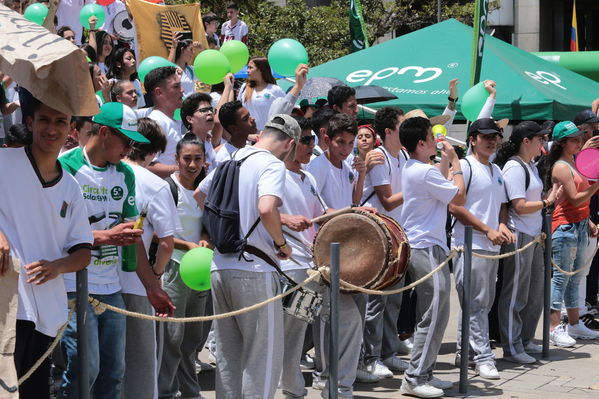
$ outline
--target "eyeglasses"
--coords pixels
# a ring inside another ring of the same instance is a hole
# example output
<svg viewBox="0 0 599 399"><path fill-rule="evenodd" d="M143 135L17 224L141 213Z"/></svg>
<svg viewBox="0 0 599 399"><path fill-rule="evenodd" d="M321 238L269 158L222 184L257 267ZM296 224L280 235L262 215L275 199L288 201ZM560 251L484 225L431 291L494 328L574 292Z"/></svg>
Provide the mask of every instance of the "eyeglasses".
<svg viewBox="0 0 599 399"><path fill-rule="evenodd" d="M299 142L302 144L306 145L310 145L314 143L316 138L314 135L311 135L307 136L302 136L299 138Z"/></svg>
<svg viewBox="0 0 599 399"><path fill-rule="evenodd" d="M134 146L135 142L135 141L130 139L123 134L122 133L111 130L111 133L115 136L119 138L123 143L125 148L131 148Z"/></svg>
<svg viewBox="0 0 599 399"><path fill-rule="evenodd" d="M203 114L210 112L213 113L214 111L214 109L210 106L208 107L199 108L195 111Z"/></svg>

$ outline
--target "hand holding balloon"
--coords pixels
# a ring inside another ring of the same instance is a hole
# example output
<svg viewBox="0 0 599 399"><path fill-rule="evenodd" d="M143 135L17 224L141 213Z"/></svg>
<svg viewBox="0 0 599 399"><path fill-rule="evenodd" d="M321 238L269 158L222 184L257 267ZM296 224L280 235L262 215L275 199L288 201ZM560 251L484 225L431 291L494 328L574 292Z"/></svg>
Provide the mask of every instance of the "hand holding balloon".
<svg viewBox="0 0 599 399"><path fill-rule="evenodd" d="M445 138L447 134L447 130L445 126L440 124L439 124L432 127L432 132L435 138L437 149L441 150L443 147L442 141L445 141Z"/></svg>

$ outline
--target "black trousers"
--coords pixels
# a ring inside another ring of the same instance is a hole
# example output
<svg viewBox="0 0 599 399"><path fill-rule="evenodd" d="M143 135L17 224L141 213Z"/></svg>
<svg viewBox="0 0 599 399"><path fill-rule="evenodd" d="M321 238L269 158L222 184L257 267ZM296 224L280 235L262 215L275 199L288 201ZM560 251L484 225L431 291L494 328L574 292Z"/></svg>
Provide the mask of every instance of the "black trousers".
<svg viewBox="0 0 599 399"><path fill-rule="evenodd" d="M53 338L45 335L35 330L35 325L32 321L17 320L16 329L15 356L14 356L17 375L20 378L29 371L34 364L45 352L52 343ZM49 396L49 381L51 365L50 358L47 358L42 364L19 388L19 395L21 399L47 399Z"/></svg>

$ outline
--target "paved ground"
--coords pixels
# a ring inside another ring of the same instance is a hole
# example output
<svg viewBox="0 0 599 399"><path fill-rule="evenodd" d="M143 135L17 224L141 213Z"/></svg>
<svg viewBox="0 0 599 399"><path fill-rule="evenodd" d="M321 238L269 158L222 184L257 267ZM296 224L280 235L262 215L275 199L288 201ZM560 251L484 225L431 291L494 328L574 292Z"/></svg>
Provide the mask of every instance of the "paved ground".
<svg viewBox="0 0 599 399"><path fill-rule="evenodd" d="M459 307L454 290L451 300L452 312L435 372L439 378L456 382L453 389L445 391L449 397L486 397L520 399L544 399L555 398L566 399L599 398L599 342L581 341L573 348L565 349L551 348L549 360L541 359L534 365L519 366L501 360L502 349L496 350L498 360L497 365L502 379L495 381L484 380L470 372L468 395L459 394L458 390L459 370L453 365L456 335L457 312ZM403 396L398 392L403 376L398 373L394 378L386 379L376 384L357 384L354 388L355 398L398 398ZM214 372L206 372L199 374L203 389L202 394L207 399L215 398L214 385ZM320 392L311 388L311 374L305 371L304 375L309 393L307 399L315 399L320 397ZM540 325L536 337L542 338ZM276 398L282 398L282 394L278 390ZM205 360L206 353L202 352L201 357Z"/></svg>

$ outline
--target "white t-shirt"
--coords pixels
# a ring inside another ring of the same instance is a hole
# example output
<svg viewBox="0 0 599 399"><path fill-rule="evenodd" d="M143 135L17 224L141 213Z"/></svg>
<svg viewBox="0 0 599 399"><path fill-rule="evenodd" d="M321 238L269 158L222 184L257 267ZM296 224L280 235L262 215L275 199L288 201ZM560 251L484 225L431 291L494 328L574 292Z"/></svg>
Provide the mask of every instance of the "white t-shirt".
<svg viewBox="0 0 599 399"><path fill-rule="evenodd" d="M253 153L240 167L239 176L240 236L244 237L259 217L258 204L259 198L267 195L274 196L283 201L285 190L285 164L266 150L253 147L246 147L235 153L234 159L241 159ZM262 259L254 255L245 254L246 261L242 256L239 260L239 254L222 254L215 248L211 271L218 270L232 269L259 272L271 272L276 270ZM260 221L247 239L247 243L261 250L271 257L273 261L277 262L272 238ZM205 179L207 191L209 191L214 173L210 173Z"/></svg>
<svg viewBox="0 0 599 399"><path fill-rule="evenodd" d="M183 95L184 98L196 92L195 91L195 75L192 67L188 65L183 70L181 77L181 86L184 92Z"/></svg>
<svg viewBox="0 0 599 399"><path fill-rule="evenodd" d="M168 165L175 165L176 146L182 137L180 121L176 121L172 119L159 110L155 108L148 116L149 118L154 120L161 128L167 139L167 143L165 151L157 156L153 161Z"/></svg>
<svg viewBox="0 0 599 399"><path fill-rule="evenodd" d="M473 156L466 156L471 165L471 169L465 160L460 161L465 184L469 181L471 172L472 177L466 200L464 207L478 219L494 230L497 230L499 226L499 215L502 203L507 202L503 178L501 171L498 166L492 163L485 165L476 160ZM477 230L473 230L473 249L497 252L500 250L500 246L493 245L488 239L485 234ZM452 236L452 245L457 246L463 245L464 241L464 225L458 220L455 224Z"/></svg>
<svg viewBox="0 0 599 399"><path fill-rule="evenodd" d="M139 213L145 212L146 216L143 228L142 240L146 250L146 254L148 254L154 233L160 238L172 236L180 229L177 213L170 189L167 183L162 179L146 169L138 165L133 164L129 164L135 175L136 199L136 205ZM122 293L146 296L146 291L136 272L125 272L120 269L118 269L122 289Z"/></svg>
<svg viewBox="0 0 599 399"><path fill-rule="evenodd" d="M57 22L57 29L63 26L67 26L71 28L75 34L76 44L80 46L83 28L79 20L80 12L84 5L96 2L95 1L89 0L61 0L56 12ZM103 27L98 26L97 29L101 29Z"/></svg>
<svg viewBox="0 0 599 399"><path fill-rule="evenodd" d="M145 101L142 89L140 79L136 79L132 81L132 82L136 90L137 96L137 108L139 109L145 107Z"/></svg>
<svg viewBox="0 0 599 399"><path fill-rule="evenodd" d="M280 209L280 213L294 215L301 215L311 219L321 215L327 210L323 200L318 197L318 191L317 184L313 176L309 172L303 171L301 174L286 170L285 194L285 200ZM280 266L283 271L299 269L306 269L313 266L312 253L307 247L312 245L316 233L316 229L314 225L300 232L295 232L283 226L283 229L303 242L303 245L288 236L284 237L292 249L292 255L302 266L297 265L296 263L290 260L285 260L280 262Z"/></svg>
<svg viewBox="0 0 599 399"><path fill-rule="evenodd" d="M524 169L517 161L509 160L504 166L502 171L506 188L508 200L512 201L513 199L524 198L528 201L541 201L542 198L543 184L536 167L531 167L530 163L526 165L529 172L529 186L526 190L526 175ZM518 214L510 205L508 220L508 226L512 229L533 236L537 236L542 231L542 214L541 210L526 214Z"/></svg>
<svg viewBox="0 0 599 399"><path fill-rule="evenodd" d="M392 195L401 192L401 171L407 160L400 151L397 158L393 156L382 146L372 151L377 151L382 152L385 156L385 162L374 166L367 175L365 180L363 197L363 201L370 196L364 205L376 208L380 212L391 217L399 223L401 223L401 205L390 211L386 211L374 190L375 187L386 185L391 185Z"/></svg>
<svg viewBox="0 0 599 399"><path fill-rule="evenodd" d="M0 230L6 237L10 245L10 254L22 262L18 282L18 304L17 319L35 322L36 330L48 336L56 336L58 330L67 320L68 306L63 277L59 276L40 285L36 285L26 282L30 276L26 276L24 266L42 259L50 261L65 257L71 252L79 248L91 248L93 238L82 196L77 182L65 171L53 182L43 183L34 160L25 148L8 148L0 150L0 188L2 192L0 211Z"/></svg>
<svg viewBox="0 0 599 399"><path fill-rule="evenodd" d="M198 244L201 238L202 224L201 218L203 213L197 202L193 197L194 190L189 190L183 187L179 181L176 173L172 173L171 177L176 184L178 189L178 202L176 210L181 228L175 235L175 238ZM179 263L186 251L175 249L171 258Z"/></svg>
<svg viewBox="0 0 599 399"><path fill-rule="evenodd" d="M131 168L123 162L102 168L90 165L81 147L63 155L59 159L64 169L74 176L80 187L84 200L89 223L93 230L104 230L109 229L127 220L134 220L138 213L135 200L135 177ZM122 247L111 245L102 245L92 248L92 258L88 270L88 281L89 293L103 295L118 292L121 288L120 281L117 270L122 267ZM76 292L75 273L65 273L64 278L67 292Z"/></svg>
<svg viewBox="0 0 599 399"><path fill-rule="evenodd" d="M346 161L342 161L342 168L335 167L328 159L324 153L310 162L307 169L314 177L317 183L322 197L327 205L334 209L340 209L352 205L352 195L354 182L357 177Z"/></svg>
<svg viewBox="0 0 599 399"><path fill-rule="evenodd" d="M241 41L245 37L248 35L249 30L246 24L242 21L238 20L236 24L232 26L230 20L228 20L222 24L221 29L221 35L223 43L230 40L237 40Z"/></svg>
<svg viewBox="0 0 599 399"><path fill-rule="evenodd" d="M242 102L244 107L248 110L251 116L255 119L257 130L259 131L263 130L265 125L268 121L270 108L274 100L277 98L285 96L285 92L278 86L274 84L269 84L260 92L253 91L250 101L244 101L246 85L245 83L241 88L238 95L238 100Z"/></svg>
<svg viewBox="0 0 599 399"><path fill-rule="evenodd" d="M410 158L403 168L401 178L404 197L401 219L403 223L403 227L409 239L410 247L415 248L427 248L437 245L448 252L445 228L447 213L447 206L458 192L458 188L445 178L436 167Z"/></svg>

